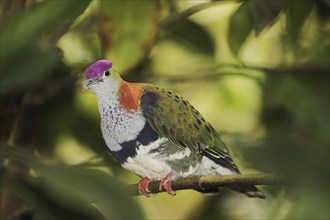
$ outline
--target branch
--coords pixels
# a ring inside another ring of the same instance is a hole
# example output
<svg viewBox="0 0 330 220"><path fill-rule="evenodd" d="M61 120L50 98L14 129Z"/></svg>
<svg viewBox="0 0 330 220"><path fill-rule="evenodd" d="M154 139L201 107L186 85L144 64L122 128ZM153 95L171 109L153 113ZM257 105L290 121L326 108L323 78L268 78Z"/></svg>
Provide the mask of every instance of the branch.
<svg viewBox="0 0 330 220"><path fill-rule="evenodd" d="M250 73L257 72L262 72L268 75L281 76L281 74L285 74L298 75L300 76L305 75L311 75L311 73L327 76L330 70L329 66L324 64L314 65L306 65L287 67L278 67L272 68L260 67L256 67L250 66L240 67L234 64L220 64L216 69L203 69L199 70L195 73L189 73L184 75L174 76L165 75L159 74L155 74L153 78L164 80L173 83L177 83L192 82L196 81L199 82L202 80L214 80L220 77L233 76L239 76L248 78L259 81L261 80ZM230 69L227 67L231 67Z"/></svg>
<svg viewBox="0 0 330 220"><path fill-rule="evenodd" d="M213 176L193 176L184 178L180 178L172 182L172 189L176 191L181 190L191 189L198 190L202 190L220 187L238 186L259 185L281 185L286 184L289 182L282 177L271 174L246 174L244 175L235 175ZM158 186L159 188L160 181L153 181L149 183L149 188L152 193L156 193L163 192L165 190L159 191ZM129 185L130 189L130 193L134 196L140 195L138 192L138 184Z"/></svg>

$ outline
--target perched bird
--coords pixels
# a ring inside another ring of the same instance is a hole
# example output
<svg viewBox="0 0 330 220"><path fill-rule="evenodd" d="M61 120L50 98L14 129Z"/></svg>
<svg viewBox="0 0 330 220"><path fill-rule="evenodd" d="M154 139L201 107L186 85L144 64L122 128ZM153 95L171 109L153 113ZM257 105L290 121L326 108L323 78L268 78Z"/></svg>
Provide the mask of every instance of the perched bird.
<svg viewBox="0 0 330 220"><path fill-rule="evenodd" d="M101 130L107 146L118 162L126 169L142 177L138 185L139 193L147 196L150 192L148 185L151 180L160 180L159 190L165 189L170 195L176 195L171 186L171 181L179 177L184 177L196 175L222 175L241 174L231 158L225 144L219 134L189 102L174 92L151 84L139 83L130 83L123 80L113 66L111 61L105 60L100 60L86 68L84 89L90 89L96 96L98 100L98 106L101 118ZM250 197L256 197L265 198L264 194L254 186L231 187L233 190L243 193Z"/></svg>

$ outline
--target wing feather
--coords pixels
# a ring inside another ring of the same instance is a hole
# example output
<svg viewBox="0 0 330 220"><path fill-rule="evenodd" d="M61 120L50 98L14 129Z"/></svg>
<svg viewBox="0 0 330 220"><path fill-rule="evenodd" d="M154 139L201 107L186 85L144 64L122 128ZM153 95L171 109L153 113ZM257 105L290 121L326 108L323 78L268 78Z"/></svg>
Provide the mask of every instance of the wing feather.
<svg viewBox="0 0 330 220"><path fill-rule="evenodd" d="M152 128L161 136L169 138L175 145L181 148L188 147L193 152L197 154L201 154L211 159L217 163L237 173L240 173L230 157L226 146L216 131L190 103L174 92L151 85L146 85L140 99L140 104L143 114Z"/></svg>

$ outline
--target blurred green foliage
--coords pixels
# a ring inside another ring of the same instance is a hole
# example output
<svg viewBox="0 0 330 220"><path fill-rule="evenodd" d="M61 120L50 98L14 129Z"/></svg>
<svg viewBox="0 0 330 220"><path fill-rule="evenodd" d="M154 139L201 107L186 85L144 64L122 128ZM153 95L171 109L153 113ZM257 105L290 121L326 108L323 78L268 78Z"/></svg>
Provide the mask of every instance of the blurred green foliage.
<svg viewBox="0 0 330 220"><path fill-rule="evenodd" d="M14 190L19 192L18 197L35 207L47 219L77 219L78 217L82 219L110 219L108 218L121 219L142 218L142 214L136 203L132 202L131 196L124 187L112 177L101 171L92 168L91 164L81 164L74 166L68 166L60 162L49 165L42 162L30 152L22 149L16 148L15 150L11 149L8 151L9 155L13 162L24 167L29 167L35 171L39 176L23 180L23 184L9 178L8 183ZM62 208L68 210L67 212L62 212ZM109 193L108 197L103 195ZM42 195L42 199L37 195ZM121 202L117 201L119 197ZM43 200L47 200L46 204Z"/></svg>
<svg viewBox="0 0 330 220"><path fill-rule="evenodd" d="M28 0L3 0L1 4L1 57L0 94L1 194L1 219L130 219L156 218L169 219L329 219L329 60L329 0L307 1L264 1L260 0L248 1L107 1L85 0L78 1ZM82 93L81 85L83 68L101 57L112 60L128 81L153 82L177 91L190 100L223 135L243 173L252 172L272 172L284 174L296 180L296 184L289 186L265 186L267 200L252 200L225 190L218 196L206 197L193 191L179 192L175 198L160 194L149 199L129 197L123 182L137 182L138 178L119 167L108 153L100 132L96 98L88 92Z"/></svg>

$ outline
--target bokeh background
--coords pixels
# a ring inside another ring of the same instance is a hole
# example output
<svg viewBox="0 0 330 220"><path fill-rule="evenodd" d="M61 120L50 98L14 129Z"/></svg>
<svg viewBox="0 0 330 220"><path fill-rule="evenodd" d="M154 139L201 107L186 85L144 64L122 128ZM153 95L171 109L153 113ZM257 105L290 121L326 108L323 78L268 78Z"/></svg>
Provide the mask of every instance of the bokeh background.
<svg viewBox="0 0 330 220"><path fill-rule="evenodd" d="M1 219L254 219L329 219L329 14L329 0L225 1L174 1L156 0L152 1L38 0L2 0L1 5L1 69L0 88L1 106L0 110L1 134ZM111 59L126 81L154 83L176 91L189 100L222 134L235 160L243 173L277 173L295 180L294 184L285 186L261 186L268 199L251 199L223 188L218 196L206 196L191 190L179 191L174 198L162 193L148 199L144 197L130 197L124 184L138 182L139 178L121 168L107 151L100 130L96 99L90 91L82 92L83 72L86 66L101 58Z"/></svg>

